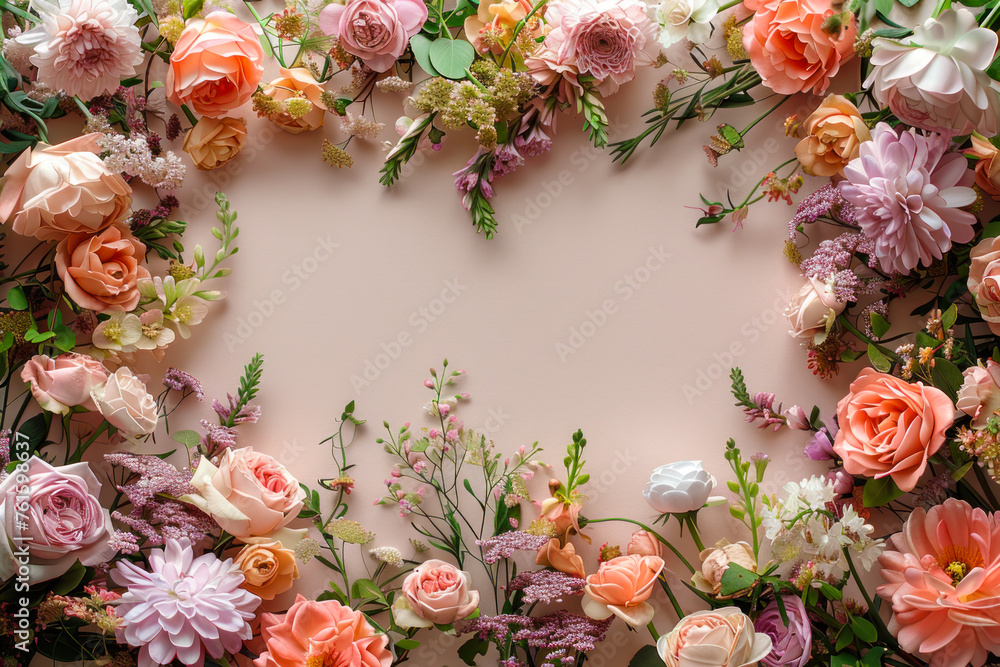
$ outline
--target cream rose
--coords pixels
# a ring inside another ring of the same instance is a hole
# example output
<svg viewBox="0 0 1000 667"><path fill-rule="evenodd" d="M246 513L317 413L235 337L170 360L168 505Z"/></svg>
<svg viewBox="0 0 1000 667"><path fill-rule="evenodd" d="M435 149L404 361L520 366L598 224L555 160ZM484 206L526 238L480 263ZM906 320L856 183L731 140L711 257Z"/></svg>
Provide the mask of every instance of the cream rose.
<svg viewBox="0 0 1000 667"><path fill-rule="evenodd" d="M196 167L202 170L211 170L226 164L240 153L246 141L247 135L246 123L241 119L229 118L211 118L206 116L201 118L198 122L186 135L182 147L191 157Z"/></svg>
<svg viewBox="0 0 1000 667"><path fill-rule="evenodd" d="M765 634L755 632L753 622L736 607L726 607L721 609L696 612L682 618L669 633L660 637L656 645L658 654L668 667L681 667L687 665L697 665L701 667L752 667L772 651L772 640Z"/></svg>
<svg viewBox="0 0 1000 667"><path fill-rule="evenodd" d="M828 324L844 311L846 304L837 300L831 288L818 279L810 278L791 300L784 313L790 325L789 334L794 337L809 340L826 333Z"/></svg>
<svg viewBox="0 0 1000 667"><path fill-rule="evenodd" d="M969 252L971 261L967 283L968 289L974 297L981 316L987 323L994 334L1000 335L1000 237L984 238Z"/></svg>
<svg viewBox="0 0 1000 667"><path fill-rule="evenodd" d="M957 410L973 418L973 428L980 429L985 427L989 418L1000 408L1000 365L989 358L985 367L977 365L969 367L963 372L964 382L958 393L958 399L956 403Z"/></svg>
<svg viewBox="0 0 1000 667"><path fill-rule="evenodd" d="M713 548L702 551L700 555L702 562L702 570L693 575L691 581L694 586L704 592L718 595L721 589L722 577L729 565L734 563L752 572L756 572L757 564L751 546L745 542L730 543L723 538Z"/></svg>
<svg viewBox="0 0 1000 667"><path fill-rule="evenodd" d="M151 433L156 428L158 421L158 414L155 400L147 391L145 384L127 367L123 366L109 376L107 382L91 392L91 396L100 412L110 424L129 436L135 437Z"/></svg>

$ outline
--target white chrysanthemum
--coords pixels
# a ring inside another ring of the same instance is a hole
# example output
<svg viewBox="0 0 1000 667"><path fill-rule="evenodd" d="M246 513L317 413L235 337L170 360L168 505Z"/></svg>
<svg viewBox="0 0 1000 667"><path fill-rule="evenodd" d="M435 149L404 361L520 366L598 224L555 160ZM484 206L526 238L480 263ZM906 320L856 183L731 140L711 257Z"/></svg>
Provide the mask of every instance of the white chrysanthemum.
<svg viewBox="0 0 1000 667"><path fill-rule="evenodd" d="M38 80L50 87L89 100L100 95L112 93L119 87L121 79L135 75L135 66L142 62L141 39L136 23L139 14L126 0L32 0L32 6L43 20L39 26L17 37L18 42L33 47L35 53L29 61L38 67Z"/></svg>

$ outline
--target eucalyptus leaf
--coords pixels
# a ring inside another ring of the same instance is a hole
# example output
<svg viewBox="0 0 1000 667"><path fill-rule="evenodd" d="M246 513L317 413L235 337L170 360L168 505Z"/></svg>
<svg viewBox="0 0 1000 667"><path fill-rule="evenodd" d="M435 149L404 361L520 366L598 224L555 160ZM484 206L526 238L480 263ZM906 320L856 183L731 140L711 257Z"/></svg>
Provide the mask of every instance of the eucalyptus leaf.
<svg viewBox="0 0 1000 667"><path fill-rule="evenodd" d="M472 44L464 40L438 39L429 46L429 54L430 62L440 75L447 78L456 80L464 78L465 72L472 64L475 58L475 49Z"/></svg>
<svg viewBox="0 0 1000 667"><path fill-rule="evenodd" d="M431 46L433 42L430 38L422 34L417 34L410 38L410 48L418 65L430 76L440 76L431 63L429 52Z"/></svg>

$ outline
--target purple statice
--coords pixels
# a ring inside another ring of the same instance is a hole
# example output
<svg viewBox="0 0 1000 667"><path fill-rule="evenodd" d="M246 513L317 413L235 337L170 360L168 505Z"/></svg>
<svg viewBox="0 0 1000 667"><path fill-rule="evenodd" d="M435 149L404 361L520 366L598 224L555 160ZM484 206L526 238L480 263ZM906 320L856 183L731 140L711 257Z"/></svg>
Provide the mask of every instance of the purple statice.
<svg viewBox="0 0 1000 667"><path fill-rule="evenodd" d="M798 228L807 224L816 222L820 217L829 217L847 224L856 224L856 210L853 204L847 201L837 187L828 183L806 197L799 203L796 213L789 223L789 238L795 240Z"/></svg>
<svg viewBox="0 0 1000 667"><path fill-rule="evenodd" d="M854 258L860 256L867 262L867 266L874 269L877 265L877 259L874 254L874 242L861 234L847 231L834 239L822 241L810 257L802 261L800 266L803 276L830 284L835 297L841 302L856 302L860 296L874 293L885 284L882 278L877 276L860 276L851 268Z"/></svg>
<svg viewBox="0 0 1000 667"><path fill-rule="evenodd" d="M520 659L516 657L511 657L502 660L498 663L498 667L527 667L526 663Z"/></svg>
<svg viewBox="0 0 1000 667"><path fill-rule="evenodd" d="M517 614L502 614L495 616L480 616L464 624L460 630L460 634L475 634L479 639L492 641L498 643L503 643L511 636L512 632L532 626L535 619Z"/></svg>
<svg viewBox="0 0 1000 667"><path fill-rule="evenodd" d="M179 137L183 129L179 116L176 114L172 114L166 125L166 137L169 141L173 141Z"/></svg>
<svg viewBox="0 0 1000 667"><path fill-rule="evenodd" d="M232 424L255 423L260 420L261 410L259 406L247 405L240 409L238 413L232 420ZM223 405L218 399L213 399L212 408L219 416L224 421L229 421L231 416L238 406L238 400L231 394L227 393L228 407Z"/></svg>
<svg viewBox="0 0 1000 667"><path fill-rule="evenodd" d="M149 224L152 218L152 212L148 209L137 209L128 219L127 223L131 231L136 231Z"/></svg>
<svg viewBox="0 0 1000 667"><path fill-rule="evenodd" d="M828 426L824 426L819 429L804 449L804 453L806 457L812 460L827 460L832 459L835 455L833 445L838 429L836 422L834 421Z"/></svg>
<svg viewBox="0 0 1000 667"><path fill-rule="evenodd" d="M204 419L200 422L206 433L202 438L201 443L209 452L217 453L225 449L235 446L240 433L237 429L219 424L214 424Z"/></svg>
<svg viewBox="0 0 1000 667"><path fill-rule="evenodd" d="M10 463L10 439L11 429L0 430L0 467L4 467Z"/></svg>
<svg viewBox="0 0 1000 667"><path fill-rule="evenodd" d="M566 597L582 595L586 584L584 579L553 570L524 571L511 580L508 588L512 591L522 590L525 603L542 602L548 604L554 601L560 601Z"/></svg>
<svg viewBox="0 0 1000 667"><path fill-rule="evenodd" d="M494 564L502 558L509 558L517 551L536 551L548 542L550 538L544 535L535 535L521 531L509 531L484 540L477 540L476 544L481 547L484 561L488 564Z"/></svg>
<svg viewBox="0 0 1000 667"><path fill-rule="evenodd" d="M871 326L871 318L873 313L877 313L883 317L887 317L888 305L885 300L880 300L872 303L867 306L862 310L860 318L864 325L864 330L867 336L873 340L877 341L880 339L875 334Z"/></svg>
<svg viewBox="0 0 1000 667"><path fill-rule="evenodd" d="M524 163L524 159L513 144L504 144L497 147L494 152L494 159L491 168L490 180L511 173Z"/></svg>
<svg viewBox="0 0 1000 667"><path fill-rule="evenodd" d="M162 383L170 389L177 391L183 391L185 388L193 392L199 402L204 399L204 391L201 383L192 375L186 372L170 366L167 371Z"/></svg>
<svg viewBox="0 0 1000 667"><path fill-rule="evenodd" d="M755 408L745 407L744 411L747 423L755 423L759 422L758 429L764 429L770 427L775 431L779 430L785 423L785 419L781 413L781 404L774 410L773 405L775 397L774 393L763 392L759 392L753 396L753 401Z"/></svg>
<svg viewBox="0 0 1000 667"><path fill-rule="evenodd" d="M139 552L138 537L133 533L125 531L116 530L109 541L109 546L113 548L119 553L126 555L132 555Z"/></svg>
<svg viewBox="0 0 1000 667"><path fill-rule="evenodd" d="M516 631L511 638L515 641L526 641L529 647L550 651L564 649L585 652L593 650L599 642L603 640L615 617L612 616L604 620L598 620L563 610L558 610L543 616L530 618L531 625Z"/></svg>

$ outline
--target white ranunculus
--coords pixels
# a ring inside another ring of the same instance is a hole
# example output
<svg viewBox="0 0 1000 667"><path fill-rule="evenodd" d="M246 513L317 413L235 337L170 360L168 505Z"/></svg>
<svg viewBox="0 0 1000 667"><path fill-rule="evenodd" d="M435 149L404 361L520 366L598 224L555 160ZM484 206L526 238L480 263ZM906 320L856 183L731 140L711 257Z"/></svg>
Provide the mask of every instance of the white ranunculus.
<svg viewBox="0 0 1000 667"><path fill-rule="evenodd" d="M654 11L655 20L662 27L658 38L663 47L669 47L679 42L687 40L697 44L701 44L708 40L711 34L711 22L718 13L719 7L717 0L663 0Z"/></svg>
<svg viewBox="0 0 1000 667"><path fill-rule="evenodd" d="M662 514L680 514L701 509L710 499L710 495L716 484L714 477L703 468L701 461L680 461L661 466L654 470L643 493L648 504L656 511Z"/></svg>

